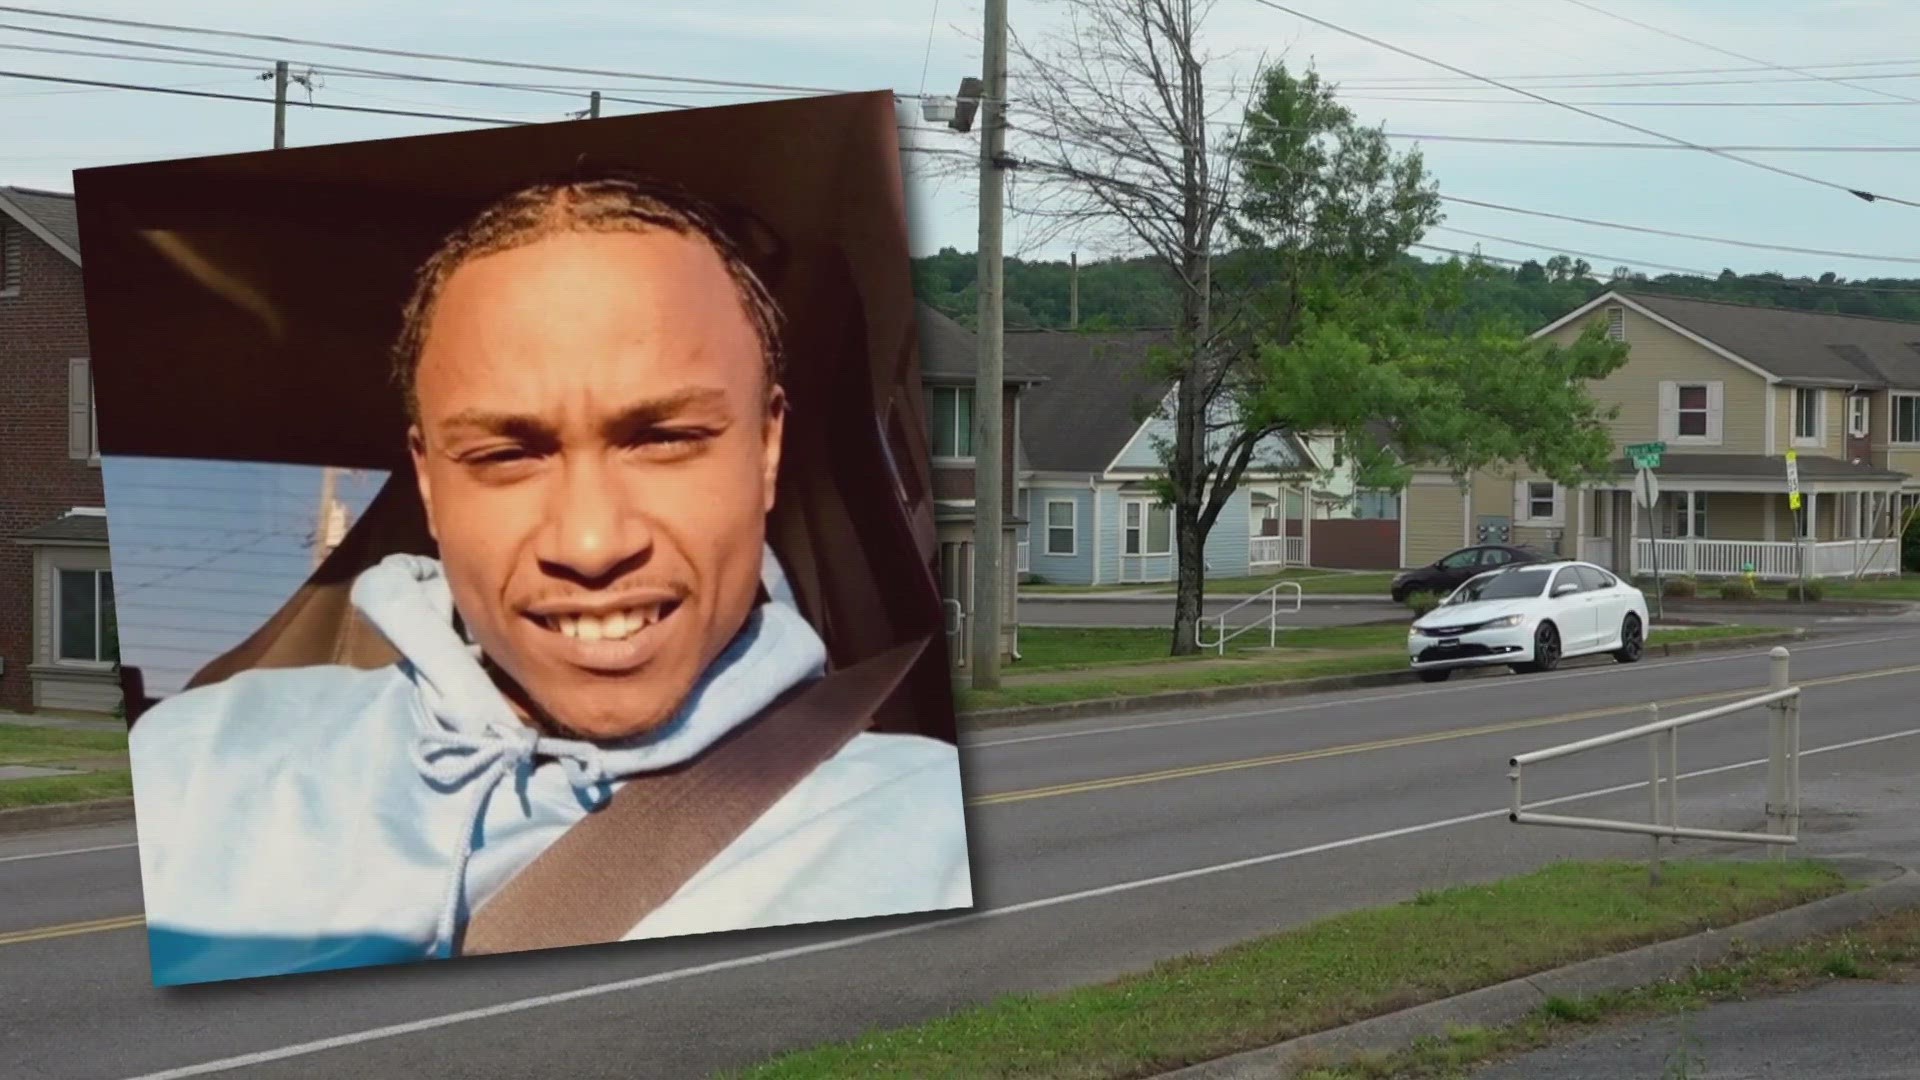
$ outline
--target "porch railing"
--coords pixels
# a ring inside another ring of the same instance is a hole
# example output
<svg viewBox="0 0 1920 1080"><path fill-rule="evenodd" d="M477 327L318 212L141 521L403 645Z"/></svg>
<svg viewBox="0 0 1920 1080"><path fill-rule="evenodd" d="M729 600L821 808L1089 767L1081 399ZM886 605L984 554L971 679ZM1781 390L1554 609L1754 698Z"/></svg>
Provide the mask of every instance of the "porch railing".
<svg viewBox="0 0 1920 1080"><path fill-rule="evenodd" d="M1303 566L1306 562L1305 537L1285 536L1285 559L1287 565L1296 566Z"/></svg>
<svg viewBox="0 0 1920 1080"><path fill-rule="evenodd" d="M1250 539L1249 560L1250 566L1266 566L1281 565L1286 553L1282 542L1287 539L1279 536L1264 536L1254 536Z"/></svg>
<svg viewBox="0 0 1920 1080"><path fill-rule="evenodd" d="M1758 578L1791 579L1802 577L1802 560L1806 560L1806 577L1827 578L1899 573L1899 546L1869 539L1800 543L1788 541L1748 541L1697 539L1634 540L1633 574L1650 574L1654 568L1654 553L1657 547L1660 571L1665 574L1705 577L1741 577L1749 564Z"/></svg>

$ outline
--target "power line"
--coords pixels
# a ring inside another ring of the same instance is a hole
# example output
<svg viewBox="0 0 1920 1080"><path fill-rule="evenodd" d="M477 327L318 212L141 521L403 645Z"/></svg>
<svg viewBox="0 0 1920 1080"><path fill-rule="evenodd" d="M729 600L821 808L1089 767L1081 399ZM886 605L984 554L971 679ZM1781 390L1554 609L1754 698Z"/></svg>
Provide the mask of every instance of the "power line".
<svg viewBox="0 0 1920 1080"><path fill-rule="evenodd" d="M1868 108L1899 107L1910 103L1905 101L1843 101L1753 100L1722 101L1710 100L1603 100L1572 102L1545 98L1518 87L1509 88L1539 100L1519 101L1463 97L1444 97L1396 94L1341 94L1342 99L1353 100L1517 106L1545 104L1583 112L1585 107L1726 108ZM1626 122L1592 113L1584 114L1621 126L1633 126ZM1667 138L1675 138L1637 128L1633 129ZM1696 144L1685 144L1700 149ZM1261 4L1267 0L1254 0Z"/></svg>
<svg viewBox="0 0 1920 1080"><path fill-rule="evenodd" d="M1438 197L1445 201L1506 212L1653 235L1723 244L1747 248L1808 255L1893 263L1920 264L1920 257L1871 254L1799 247L1680 232L1527 209L1463 197L1442 194Z"/></svg>
<svg viewBox="0 0 1920 1080"><path fill-rule="evenodd" d="M1654 77L1678 75L1723 74L1777 70L1775 65L1762 64L1758 66L1638 70L1605 72L1568 72L1494 76L1507 81L1540 81L1573 78L1611 78ZM1807 70L1897 66L1920 62L1920 58L1905 57L1893 59L1841 61L1804 65ZM1360 76L1340 82L1397 82L1410 81L1407 76ZM1433 76L1430 81L1450 81L1474 78L1465 76Z"/></svg>
<svg viewBox="0 0 1920 1080"><path fill-rule="evenodd" d="M1334 31L1401 54L1563 109L1652 137L1692 147L1745 165L1850 194L1865 201L1887 201L1920 208L1920 202L1867 191L1723 151L1714 150L1686 140L1586 109L1579 105L1564 102L1469 71L1315 17L1306 15L1273 0L1253 0L1260 4Z"/></svg>
<svg viewBox="0 0 1920 1080"><path fill-rule="evenodd" d="M1734 58L1850 88L1855 88L1848 81L1821 75L1812 75L1800 69L1774 64L1621 15L1612 12L1582 0L1565 0L1577 7L1681 42ZM1863 87L1870 92L1908 103L1920 104L1920 99L1881 90L1874 87Z"/></svg>
<svg viewBox="0 0 1920 1080"><path fill-rule="evenodd" d="M524 70L534 70L650 81L808 93L839 94L847 91L832 88L618 71L404 50L257 33L73 14L19 6L0 6L0 11L50 18L168 32L212 36L398 57Z"/></svg>
<svg viewBox="0 0 1920 1080"><path fill-rule="evenodd" d="M1920 79L1920 72L1909 72L1856 74L1843 80L1810 72L1803 75L1762 78L1612 81L1606 82L1557 82L1536 84L1536 89L1635 89L1748 85L1777 85L1821 81L1850 86L1855 82ZM1461 86L1416 80L1403 83L1363 83L1366 90L1411 92L1424 91L1477 90L1476 86ZM1800 69L1769 65L1761 70L1796 71ZM1344 80L1327 80L1339 86L1350 85Z"/></svg>
<svg viewBox="0 0 1920 1080"><path fill-rule="evenodd" d="M1576 256L1631 268L1660 269L1716 281L1718 274L1697 269L1593 253L1495 235L1478 233L1445 226L1436 226L1437 230L1564 255ZM1816 282L1744 274L1735 276L1736 281L1792 289L1842 293L1855 293L1906 296L1920 296L1920 288L1900 288L1867 286L1848 284L1821 285ZM1498 258L1415 241L1408 246L1460 255L1477 257L1518 266L1539 260L1515 260Z"/></svg>
<svg viewBox="0 0 1920 1080"><path fill-rule="evenodd" d="M0 77L195 97L272 105L276 99L136 84L91 80L0 70ZM468 115L448 114L307 102L289 99L290 106L323 110L506 125L526 125L544 121L503 119Z"/></svg>
<svg viewBox="0 0 1920 1080"><path fill-rule="evenodd" d="M1443 231L1484 240L1511 244L1522 247L1608 262L1618 265L1626 265L1665 270L1695 276L1713 278L1715 274L1697 269L1647 261L1634 260L1565 248L1555 245L1535 243L1497 235L1480 233L1448 226L1435 226L1435 231Z"/></svg>

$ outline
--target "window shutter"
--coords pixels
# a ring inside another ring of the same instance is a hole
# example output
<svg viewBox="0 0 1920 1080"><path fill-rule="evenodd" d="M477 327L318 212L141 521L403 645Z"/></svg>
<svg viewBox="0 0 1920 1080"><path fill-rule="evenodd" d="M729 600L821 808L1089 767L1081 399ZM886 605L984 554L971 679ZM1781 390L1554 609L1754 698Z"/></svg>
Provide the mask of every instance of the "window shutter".
<svg viewBox="0 0 1920 1080"><path fill-rule="evenodd" d="M1707 441L1714 445L1720 445L1723 441L1724 384L1720 382L1708 383Z"/></svg>
<svg viewBox="0 0 1920 1080"><path fill-rule="evenodd" d="M1560 525L1566 522L1565 508L1566 490L1556 483L1553 488L1553 520L1556 525Z"/></svg>
<svg viewBox="0 0 1920 1080"><path fill-rule="evenodd" d="M69 458L77 460L88 460L93 455L91 386L89 361L85 358L69 359Z"/></svg>
<svg viewBox="0 0 1920 1080"><path fill-rule="evenodd" d="M1678 438L1679 387L1677 382L1663 380L1659 387L1659 409L1658 428L1660 441L1672 441Z"/></svg>
<svg viewBox="0 0 1920 1080"><path fill-rule="evenodd" d="M1530 519L1529 493L1527 481L1515 479L1514 484L1512 521L1516 524L1524 523Z"/></svg>

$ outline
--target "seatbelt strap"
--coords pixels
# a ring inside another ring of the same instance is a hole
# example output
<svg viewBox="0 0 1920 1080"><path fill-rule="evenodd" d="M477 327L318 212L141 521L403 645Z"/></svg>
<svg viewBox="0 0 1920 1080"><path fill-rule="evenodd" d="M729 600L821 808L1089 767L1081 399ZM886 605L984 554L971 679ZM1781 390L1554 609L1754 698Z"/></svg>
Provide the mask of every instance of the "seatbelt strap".
<svg viewBox="0 0 1920 1080"><path fill-rule="evenodd" d="M921 638L798 687L689 762L670 770L636 777L624 783L606 805L577 823L482 905L469 922L456 951L467 956L616 942L667 900L779 800L866 727L926 648L931 638Z"/></svg>

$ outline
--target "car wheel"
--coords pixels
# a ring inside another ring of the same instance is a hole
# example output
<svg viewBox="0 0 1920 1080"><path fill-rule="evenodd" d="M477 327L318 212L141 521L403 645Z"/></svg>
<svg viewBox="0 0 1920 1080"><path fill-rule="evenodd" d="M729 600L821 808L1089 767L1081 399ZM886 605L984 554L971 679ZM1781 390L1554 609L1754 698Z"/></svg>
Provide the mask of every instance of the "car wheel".
<svg viewBox="0 0 1920 1080"><path fill-rule="evenodd" d="M1534 656L1531 662L1521 665L1515 665L1515 670L1527 673L1536 673L1553 671L1558 667L1561 657L1561 641L1554 625L1544 621L1537 629L1534 644Z"/></svg>
<svg viewBox="0 0 1920 1080"><path fill-rule="evenodd" d="M1644 634L1638 614L1630 614L1625 617L1621 632L1621 647L1612 654L1619 663L1633 663L1640 659L1644 650Z"/></svg>
<svg viewBox="0 0 1920 1080"><path fill-rule="evenodd" d="M1417 672L1419 680L1426 683L1437 683L1447 681L1452 673L1452 669L1430 669Z"/></svg>
<svg viewBox="0 0 1920 1080"><path fill-rule="evenodd" d="M1393 589L1390 594L1393 604L1401 604L1405 603L1408 595L1407 591L1403 589Z"/></svg>

